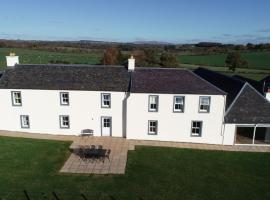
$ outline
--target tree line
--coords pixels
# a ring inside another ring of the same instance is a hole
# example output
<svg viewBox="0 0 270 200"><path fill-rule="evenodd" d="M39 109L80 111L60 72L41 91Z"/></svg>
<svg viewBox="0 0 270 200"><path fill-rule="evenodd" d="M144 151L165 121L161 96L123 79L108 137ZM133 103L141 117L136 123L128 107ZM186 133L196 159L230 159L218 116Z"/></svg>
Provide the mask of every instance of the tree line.
<svg viewBox="0 0 270 200"><path fill-rule="evenodd" d="M135 57L137 66L150 67L154 67L173 68L178 67L180 66L180 62L177 58L175 54L166 52L159 53L153 49L147 49L149 50L141 51L135 51L131 54ZM119 49L115 47L111 47L107 49L106 50L102 59L102 64L105 65L126 65L128 58L132 55L130 54L123 54L120 49ZM236 52L230 52L227 56L225 62L226 67L230 70L234 72L237 68L248 68L249 65L247 61L242 57L240 53Z"/></svg>
<svg viewBox="0 0 270 200"><path fill-rule="evenodd" d="M172 53L164 52L160 53L154 49L148 49L146 50L135 51L131 54L135 57L137 66L150 67L177 67L179 66L179 62L177 59L176 55ZM107 65L125 65L128 63L126 63L128 59L131 55L130 53L123 54L121 50L115 47L111 47L107 49L106 50L102 60L102 64Z"/></svg>
<svg viewBox="0 0 270 200"><path fill-rule="evenodd" d="M253 51L270 50L270 43L258 44L253 44L249 43L244 45L237 44L226 44L211 42L202 42L195 44L181 44L159 43L122 43L114 42L92 41L87 40L75 41L43 41L29 40L31 41L23 40L8 40L0 39L0 48L22 48L42 50L81 53L87 53L91 51L103 52L107 49L111 47L115 47L123 51L146 51L152 49L160 53L164 52L164 51L172 53L180 53L197 54L209 54L228 53L232 51Z"/></svg>

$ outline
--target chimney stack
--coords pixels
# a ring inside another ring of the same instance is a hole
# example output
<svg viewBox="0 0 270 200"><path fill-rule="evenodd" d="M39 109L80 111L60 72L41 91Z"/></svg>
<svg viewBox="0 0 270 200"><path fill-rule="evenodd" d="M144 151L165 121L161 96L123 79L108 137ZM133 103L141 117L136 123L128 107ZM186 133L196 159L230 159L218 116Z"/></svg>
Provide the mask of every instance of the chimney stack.
<svg viewBox="0 0 270 200"><path fill-rule="evenodd" d="M268 87L265 93L265 96L268 101L270 101L270 87Z"/></svg>
<svg viewBox="0 0 270 200"><path fill-rule="evenodd" d="M16 54L11 52L9 56L6 56L7 67L13 67L17 64L19 64L19 56L16 56Z"/></svg>
<svg viewBox="0 0 270 200"><path fill-rule="evenodd" d="M128 60L128 71L134 71L135 69L135 59L132 54L131 56Z"/></svg>

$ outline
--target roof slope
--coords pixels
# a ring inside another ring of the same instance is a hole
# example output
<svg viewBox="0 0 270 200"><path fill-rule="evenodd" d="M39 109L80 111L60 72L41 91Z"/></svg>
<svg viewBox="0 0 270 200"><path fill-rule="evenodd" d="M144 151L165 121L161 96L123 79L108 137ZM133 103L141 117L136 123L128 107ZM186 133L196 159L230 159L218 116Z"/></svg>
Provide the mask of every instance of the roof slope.
<svg viewBox="0 0 270 200"><path fill-rule="evenodd" d="M183 69L167 68L138 68L132 73L131 92L134 93L153 93L176 94L197 94L220 95L225 95L226 93L216 87L205 80L204 80L192 72L188 70Z"/></svg>
<svg viewBox="0 0 270 200"><path fill-rule="evenodd" d="M100 91L127 91L129 86L130 75L125 67L115 66L72 65L16 65L16 67L12 69L7 69L3 75L0 80L0 88L7 89L36 89L59 90L77 90Z"/></svg>
<svg viewBox="0 0 270 200"><path fill-rule="evenodd" d="M245 82L247 82L259 92L262 94L263 94L263 84L259 81L258 81L251 79L238 75L234 75L233 77L234 77L241 80Z"/></svg>
<svg viewBox="0 0 270 200"><path fill-rule="evenodd" d="M248 83L246 83L238 95L233 103L232 103L225 116L225 122L228 123L251 124L262 123L270 123L270 103L255 89Z"/></svg>
<svg viewBox="0 0 270 200"><path fill-rule="evenodd" d="M232 77L216 72L203 68L199 68L193 71L195 73L204 79L205 79L217 87L221 89L227 93L226 107L228 108L235 98L245 83L245 81L240 80L236 78Z"/></svg>

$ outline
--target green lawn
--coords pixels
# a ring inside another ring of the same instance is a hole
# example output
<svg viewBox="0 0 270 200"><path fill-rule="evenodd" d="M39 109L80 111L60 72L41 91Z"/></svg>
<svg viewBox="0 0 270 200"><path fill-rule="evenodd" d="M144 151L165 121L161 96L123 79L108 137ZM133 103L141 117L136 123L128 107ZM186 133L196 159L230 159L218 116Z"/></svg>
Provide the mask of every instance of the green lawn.
<svg viewBox="0 0 270 200"><path fill-rule="evenodd" d="M270 192L269 188L270 182L270 154L264 153L254 153L226 152L150 147L137 147L135 151L129 151L127 167L125 175L83 175L59 174L58 172L69 154L68 150L69 142L63 142L16 138L0 137L0 200L26 199L24 195L23 190L27 191L31 199L54 199L52 192L54 191L60 199L68 200L83 199L80 195L84 194L87 199L97 199L119 200L124 199L137 200L141 199L148 200L152 199L163 200L175 199L194 200L209 200L213 199L226 200L251 200L258 199L262 200L270 199Z"/></svg>
<svg viewBox="0 0 270 200"><path fill-rule="evenodd" d="M179 55L178 58L180 62L180 63L191 64L202 65L211 66L215 66L220 67L225 66L225 61L227 54L218 54L216 55ZM263 52L259 52L241 53L241 54L245 60L247 60L249 64L249 68L254 69L269 69L270 71L270 51L267 51Z"/></svg>
<svg viewBox="0 0 270 200"><path fill-rule="evenodd" d="M0 68L6 66L6 60L5 56L10 54L8 53L13 52L20 56L20 63L31 64L47 64L51 62L52 61L63 61L68 62L74 64L99 64L101 59L101 54L95 53L69 53L53 52L37 50L20 49L8 48L0 48Z"/></svg>

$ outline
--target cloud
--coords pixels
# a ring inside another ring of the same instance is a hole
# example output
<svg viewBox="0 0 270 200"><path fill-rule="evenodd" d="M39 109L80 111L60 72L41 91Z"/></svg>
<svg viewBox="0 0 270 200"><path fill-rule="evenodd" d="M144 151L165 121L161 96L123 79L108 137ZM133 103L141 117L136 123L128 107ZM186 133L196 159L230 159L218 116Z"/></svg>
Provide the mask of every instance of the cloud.
<svg viewBox="0 0 270 200"><path fill-rule="evenodd" d="M263 33L270 33L270 28L264 28L266 29L261 29L256 31L256 32Z"/></svg>
<svg viewBox="0 0 270 200"><path fill-rule="evenodd" d="M226 37L231 37L233 35L231 34L224 34L221 36Z"/></svg>
<svg viewBox="0 0 270 200"><path fill-rule="evenodd" d="M54 24L64 24L66 22L59 20L51 20L53 21L49 21L49 23Z"/></svg>

